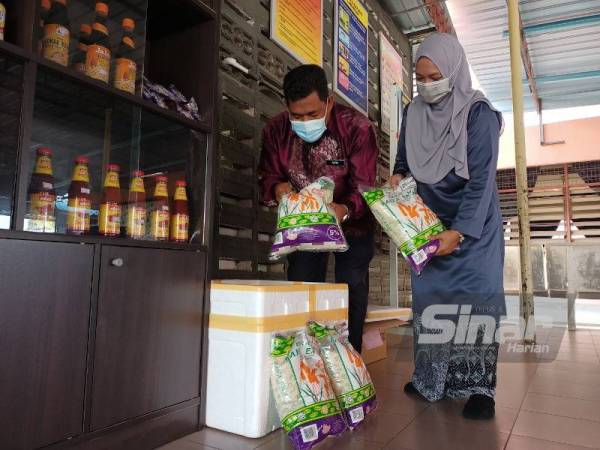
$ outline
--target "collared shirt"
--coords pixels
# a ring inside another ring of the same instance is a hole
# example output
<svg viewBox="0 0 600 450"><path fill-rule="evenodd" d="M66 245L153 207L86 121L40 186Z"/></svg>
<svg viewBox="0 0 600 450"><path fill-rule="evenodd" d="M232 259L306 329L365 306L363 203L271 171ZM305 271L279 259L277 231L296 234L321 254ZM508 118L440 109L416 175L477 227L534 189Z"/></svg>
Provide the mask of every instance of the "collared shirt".
<svg viewBox="0 0 600 450"><path fill-rule="evenodd" d="M290 181L295 190L300 190L320 177L326 176L335 181L334 202L347 205L351 219L344 225L344 231L349 235L359 236L372 232L374 220L360 192L360 188L375 186L378 152L377 137L372 123L365 116L350 108L335 103L332 109L326 132L317 142L310 144L303 141L292 131L288 111L284 112L273 118L265 127L262 134L262 150L259 167L260 182L263 200L267 205L276 205L274 189L277 184Z"/></svg>

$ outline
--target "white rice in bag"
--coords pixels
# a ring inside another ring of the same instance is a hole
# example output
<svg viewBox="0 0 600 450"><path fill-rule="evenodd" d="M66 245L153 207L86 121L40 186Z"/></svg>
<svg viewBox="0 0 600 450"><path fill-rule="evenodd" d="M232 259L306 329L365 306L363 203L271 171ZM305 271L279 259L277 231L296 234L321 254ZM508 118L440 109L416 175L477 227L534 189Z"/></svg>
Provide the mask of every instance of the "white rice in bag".
<svg viewBox="0 0 600 450"><path fill-rule="evenodd" d="M397 188L385 187L362 191L363 195L374 216L416 274L420 274L428 262L436 255L439 248L439 241L430 239L431 236L438 234L446 229L434 212L426 205L418 194L416 181L410 176L401 181Z"/></svg>
<svg viewBox="0 0 600 450"><path fill-rule="evenodd" d="M374 386L366 366L359 353L353 348L348 339L348 332L346 324L339 324L333 327L320 324L316 322L309 322L308 327L311 334L315 336L319 346L319 350L345 418L347 424L352 430L360 425L368 415L376 409L377 401Z"/></svg>
<svg viewBox="0 0 600 450"><path fill-rule="evenodd" d="M347 429L336 397L324 365L313 338L303 331L290 335L275 335L272 340L272 359L271 386L277 410L284 429L296 450L307 450L328 437L339 435Z"/></svg>
<svg viewBox="0 0 600 450"><path fill-rule="evenodd" d="M286 194L281 200L278 209L278 216L277 231L269 258L276 261L283 256L296 251L326 252L335 251L345 251L349 248L335 213L328 205L333 202L334 183L330 178L322 177L297 193Z"/></svg>

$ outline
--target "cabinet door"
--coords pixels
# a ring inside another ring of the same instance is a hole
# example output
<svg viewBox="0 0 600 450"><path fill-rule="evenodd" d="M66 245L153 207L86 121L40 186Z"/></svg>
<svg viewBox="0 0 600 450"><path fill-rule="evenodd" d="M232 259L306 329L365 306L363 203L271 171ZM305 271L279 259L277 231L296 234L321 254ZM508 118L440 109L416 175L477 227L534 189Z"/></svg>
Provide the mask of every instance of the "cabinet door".
<svg viewBox="0 0 600 450"><path fill-rule="evenodd" d="M102 246L100 286L94 364L91 428L95 430L199 396L201 339L205 270L205 254L192 251L166 250Z"/></svg>
<svg viewBox="0 0 600 450"><path fill-rule="evenodd" d="M0 448L21 449L39 447L82 433L86 362L93 264L93 246L87 245L0 239L0 284L2 291L0 298Z"/></svg>

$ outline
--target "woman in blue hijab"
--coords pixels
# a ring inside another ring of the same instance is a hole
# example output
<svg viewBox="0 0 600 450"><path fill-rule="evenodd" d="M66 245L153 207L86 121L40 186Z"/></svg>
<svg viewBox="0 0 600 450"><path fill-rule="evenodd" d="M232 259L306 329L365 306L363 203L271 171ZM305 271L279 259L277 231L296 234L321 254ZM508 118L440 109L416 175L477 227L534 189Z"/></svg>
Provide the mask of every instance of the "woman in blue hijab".
<svg viewBox="0 0 600 450"><path fill-rule="evenodd" d="M495 413L495 394L498 345L492 336L505 310L503 282L504 241L501 215L495 179L502 122L502 117L481 92L472 89L469 68L464 50L456 38L448 34L434 33L422 42L416 54L416 75L418 95L405 111L392 184L397 185L401 179L409 174L416 179L420 196L445 224L447 230L437 236L441 244L437 255L419 276L412 276L415 350L415 368L411 382L405 386L405 391L436 402L444 397L469 398L464 407L463 416L473 419L491 419ZM438 343L433 343L432 336L440 338Z"/></svg>

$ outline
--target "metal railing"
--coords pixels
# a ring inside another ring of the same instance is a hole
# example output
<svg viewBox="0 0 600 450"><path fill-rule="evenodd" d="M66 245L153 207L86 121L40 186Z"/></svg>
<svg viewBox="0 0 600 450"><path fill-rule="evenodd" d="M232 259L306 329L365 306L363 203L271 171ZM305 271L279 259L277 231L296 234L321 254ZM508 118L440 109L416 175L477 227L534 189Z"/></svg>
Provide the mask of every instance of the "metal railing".
<svg viewBox="0 0 600 450"><path fill-rule="evenodd" d="M534 240L544 239L559 240L570 242L580 239L600 238L600 161L595 161L549 166L533 167L528 169L529 208L531 236ZM497 177L506 241L518 240L519 233L517 215L517 200L514 170L499 170Z"/></svg>

